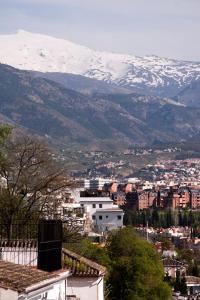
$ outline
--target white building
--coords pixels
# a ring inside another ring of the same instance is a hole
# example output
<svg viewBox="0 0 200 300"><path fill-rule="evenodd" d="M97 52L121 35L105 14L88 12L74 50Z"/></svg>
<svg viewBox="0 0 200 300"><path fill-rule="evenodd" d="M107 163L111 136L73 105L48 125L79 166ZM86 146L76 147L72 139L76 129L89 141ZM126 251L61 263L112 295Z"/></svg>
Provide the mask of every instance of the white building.
<svg viewBox="0 0 200 300"><path fill-rule="evenodd" d="M71 269L72 275L68 279L68 291L71 295L75 294L79 300L104 300L104 276L106 273L106 268L102 266L71 251L67 249L63 249L63 260L65 265L67 269Z"/></svg>
<svg viewBox="0 0 200 300"><path fill-rule="evenodd" d="M105 184L108 184L113 182L113 179L105 178L97 178L93 179L84 179L83 184L83 185L85 189L96 190L102 190Z"/></svg>
<svg viewBox="0 0 200 300"><path fill-rule="evenodd" d="M106 273L106 268L67 249L62 249L62 269L55 272L48 273L37 269L38 261L38 250L36 241L2 241L0 245L1 254L0 265L0 299L5 300L26 300L37 300L41 299L52 300L104 300L104 276ZM27 288L23 290L23 294L20 293L26 282ZM43 288L43 279L45 279L44 285L47 286L47 290ZM7 282L12 285L7 286L4 282ZM65 287L65 293L63 292L63 287ZM24 283L23 279L28 279ZM5 286L7 291L3 291ZM46 276L47 274L52 276ZM46 279L52 279L49 281ZM11 284L13 279L13 285ZM28 277L30 274L31 278Z"/></svg>
<svg viewBox="0 0 200 300"><path fill-rule="evenodd" d="M58 272L53 274L29 267L2 261L0 261L0 299L7 300L63 300L68 299L67 296L68 291L67 288L67 279L71 273L67 270ZM73 298L76 299L78 300L78 298Z"/></svg>
<svg viewBox="0 0 200 300"><path fill-rule="evenodd" d="M78 200L80 204L85 210L89 217L92 221L93 223L94 229L100 232L110 231L111 230L121 228L123 225L123 214L124 216L123 210L118 207L117 205L113 205L113 201L111 198L107 197L80 197Z"/></svg>
<svg viewBox="0 0 200 300"><path fill-rule="evenodd" d="M0 299L5 300L104 300L104 276L106 273L106 268L94 262L72 252L66 249L62 249L63 259L63 269L51 273L40 270L35 267L26 266L9 262L7 261L0 260ZM13 256L9 258L13 260Z"/></svg>
<svg viewBox="0 0 200 300"><path fill-rule="evenodd" d="M186 276L186 282L188 294L188 296L194 295L194 297L189 298L192 299L190 298L194 299L199 299L200 293L200 277L190 276Z"/></svg>
<svg viewBox="0 0 200 300"><path fill-rule="evenodd" d="M112 231L110 230L121 228L123 227L123 217L124 213L122 209L118 208L109 208L107 209L99 209L97 210L95 215L93 215L93 223L97 226L97 230L101 232Z"/></svg>
<svg viewBox="0 0 200 300"><path fill-rule="evenodd" d="M113 201L111 198L107 197L81 197L77 198L77 200L80 204L82 208L83 207L87 213L89 213L91 216L95 214L97 209L104 209L113 208Z"/></svg>

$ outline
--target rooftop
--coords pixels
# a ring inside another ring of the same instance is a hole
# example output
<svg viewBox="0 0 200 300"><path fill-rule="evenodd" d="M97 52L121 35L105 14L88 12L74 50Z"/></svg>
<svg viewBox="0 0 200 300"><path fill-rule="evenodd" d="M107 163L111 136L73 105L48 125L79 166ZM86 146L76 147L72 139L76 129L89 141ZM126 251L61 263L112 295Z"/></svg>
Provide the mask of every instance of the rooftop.
<svg viewBox="0 0 200 300"><path fill-rule="evenodd" d="M183 263L175 259L169 258L170 257L166 258L162 259L162 260L164 267L181 267L185 266Z"/></svg>
<svg viewBox="0 0 200 300"><path fill-rule="evenodd" d="M6 289L10 289L16 291L20 293L25 291L28 287L35 285L44 281L46 282L54 278L59 278L59 276L53 273L50 273L26 266L24 266L0 260L0 287Z"/></svg>
<svg viewBox="0 0 200 300"><path fill-rule="evenodd" d="M64 261L64 265L72 272L73 276L80 276L84 277L84 276L88 277L92 276L93 277L104 276L106 273L107 272L106 267L103 266L82 256L75 253L65 248L62 250Z"/></svg>
<svg viewBox="0 0 200 300"><path fill-rule="evenodd" d="M195 284L200 285L200 277L190 276L186 276L186 284Z"/></svg>

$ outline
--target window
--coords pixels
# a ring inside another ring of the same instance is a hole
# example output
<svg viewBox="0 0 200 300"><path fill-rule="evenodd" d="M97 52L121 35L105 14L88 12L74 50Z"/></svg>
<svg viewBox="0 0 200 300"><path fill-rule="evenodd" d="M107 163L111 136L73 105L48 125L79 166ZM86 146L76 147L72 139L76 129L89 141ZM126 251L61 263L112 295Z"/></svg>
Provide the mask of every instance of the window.
<svg viewBox="0 0 200 300"><path fill-rule="evenodd" d="M106 219L108 219L108 215L106 215Z"/></svg>
<svg viewBox="0 0 200 300"><path fill-rule="evenodd" d="M96 218L96 216L94 215L92 215L92 219L95 220Z"/></svg>
<svg viewBox="0 0 200 300"><path fill-rule="evenodd" d="M99 208L102 208L104 206L101 204L99 204Z"/></svg>
<svg viewBox="0 0 200 300"><path fill-rule="evenodd" d="M102 220L102 215L99 215L99 220Z"/></svg>
<svg viewBox="0 0 200 300"><path fill-rule="evenodd" d="M96 208L96 204L92 204L92 207L95 208Z"/></svg>
<svg viewBox="0 0 200 300"><path fill-rule="evenodd" d="M122 215L118 215L117 218L119 220L121 220L122 217L120 216Z"/></svg>

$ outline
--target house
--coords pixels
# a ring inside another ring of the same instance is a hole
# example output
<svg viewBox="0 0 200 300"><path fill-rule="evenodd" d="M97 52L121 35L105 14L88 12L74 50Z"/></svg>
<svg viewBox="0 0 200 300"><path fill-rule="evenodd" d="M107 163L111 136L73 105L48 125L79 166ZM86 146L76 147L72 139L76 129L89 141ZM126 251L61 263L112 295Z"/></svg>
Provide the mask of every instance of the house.
<svg viewBox="0 0 200 300"><path fill-rule="evenodd" d="M186 265L179 261L175 259L168 257L163 259L162 260L164 268L165 275L170 277L172 278L176 278L178 271L180 275L185 275L186 273Z"/></svg>
<svg viewBox="0 0 200 300"><path fill-rule="evenodd" d="M78 200L80 204L85 210L89 217L92 221L94 229L99 232L109 231L114 229L121 228L123 225L123 214L124 216L123 210L118 207L117 205L113 205L113 200L108 197L80 197Z"/></svg>
<svg viewBox="0 0 200 300"><path fill-rule="evenodd" d="M68 286L68 290L72 295L74 294L81 300L104 300L104 277L106 273L106 268L98 264L67 249L62 249L63 259L63 263L64 267L65 267L71 271L71 276L69 277L67 282Z"/></svg>
<svg viewBox="0 0 200 300"><path fill-rule="evenodd" d="M186 283L187 287L188 295L198 295L200 298L200 277L190 276L186 276L185 279L186 279Z"/></svg>
<svg viewBox="0 0 200 300"><path fill-rule="evenodd" d="M118 208L109 208L107 209L100 209L96 210L96 214L94 215L93 216L93 221L94 225L97 230L97 231L102 232L110 231L114 229L122 228L123 226L123 217L124 213L122 209Z"/></svg>
<svg viewBox="0 0 200 300"><path fill-rule="evenodd" d="M63 300L68 299L66 297L70 291L67 287L67 279L70 274L69 270L65 269L54 273L50 273L26 266L11 263L0 260L0 299L9 300L31 300L35 299L40 300L51 300L49 299L58 300ZM76 299L78 300L78 298L73 298Z"/></svg>
<svg viewBox="0 0 200 300"><path fill-rule="evenodd" d="M106 268L96 263L78 255L66 249L62 249L62 231L63 225L60 220L41 220L38 225L37 240L4 240L0 241L1 256L0 265L0 299L7 300L104 300L104 276L106 273Z"/></svg>
<svg viewBox="0 0 200 300"><path fill-rule="evenodd" d="M109 197L81 197L76 200L80 203L81 207L83 207L87 213L91 214L89 215L91 216L95 214L97 209L105 209L112 208L113 206L113 200Z"/></svg>
<svg viewBox="0 0 200 300"><path fill-rule="evenodd" d="M9 247L9 251L7 254L7 247L3 253L4 257L8 261L0 260L0 299L7 300L27 300L31 299L44 300L104 300L104 277L106 273L106 268L67 249L62 249L63 268L57 271L52 272L48 272L37 269L37 257L34 261L30 261L31 256L33 253L37 253L37 249L33 247L34 251L28 255L27 249L32 249L30 248L17 247L15 247L14 243ZM10 261L18 262L20 260L21 264L11 263Z"/></svg>

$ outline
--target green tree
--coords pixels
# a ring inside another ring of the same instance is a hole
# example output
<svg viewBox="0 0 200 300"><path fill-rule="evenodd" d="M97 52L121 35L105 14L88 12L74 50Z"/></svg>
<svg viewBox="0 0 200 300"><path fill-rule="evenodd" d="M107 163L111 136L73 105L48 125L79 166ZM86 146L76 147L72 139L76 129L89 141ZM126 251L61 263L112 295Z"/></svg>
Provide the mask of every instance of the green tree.
<svg viewBox="0 0 200 300"><path fill-rule="evenodd" d="M0 127L0 162L2 162L4 158L4 147L5 143L12 131L12 128L8 125L1 124Z"/></svg>
<svg viewBox="0 0 200 300"><path fill-rule="evenodd" d="M73 241L68 243L65 243L64 246L65 247L70 250L89 259L93 260L102 265L106 267L107 267L108 271L110 270L111 266L111 260L108 254L108 252L106 248L103 248L91 242L88 238L79 236L76 242Z"/></svg>
<svg viewBox="0 0 200 300"><path fill-rule="evenodd" d="M0 127L0 145L4 144L6 140L11 133L12 129L11 126L5 124L1 124Z"/></svg>
<svg viewBox="0 0 200 300"><path fill-rule="evenodd" d="M110 297L113 300L160 300L168 299L170 295L170 288L167 283L163 281L164 277L163 267L161 263L158 255L152 246L144 240L138 237L133 228L127 227L112 233L108 240L108 246L107 244L108 253L112 261L112 266L108 281L112 287Z"/></svg>

